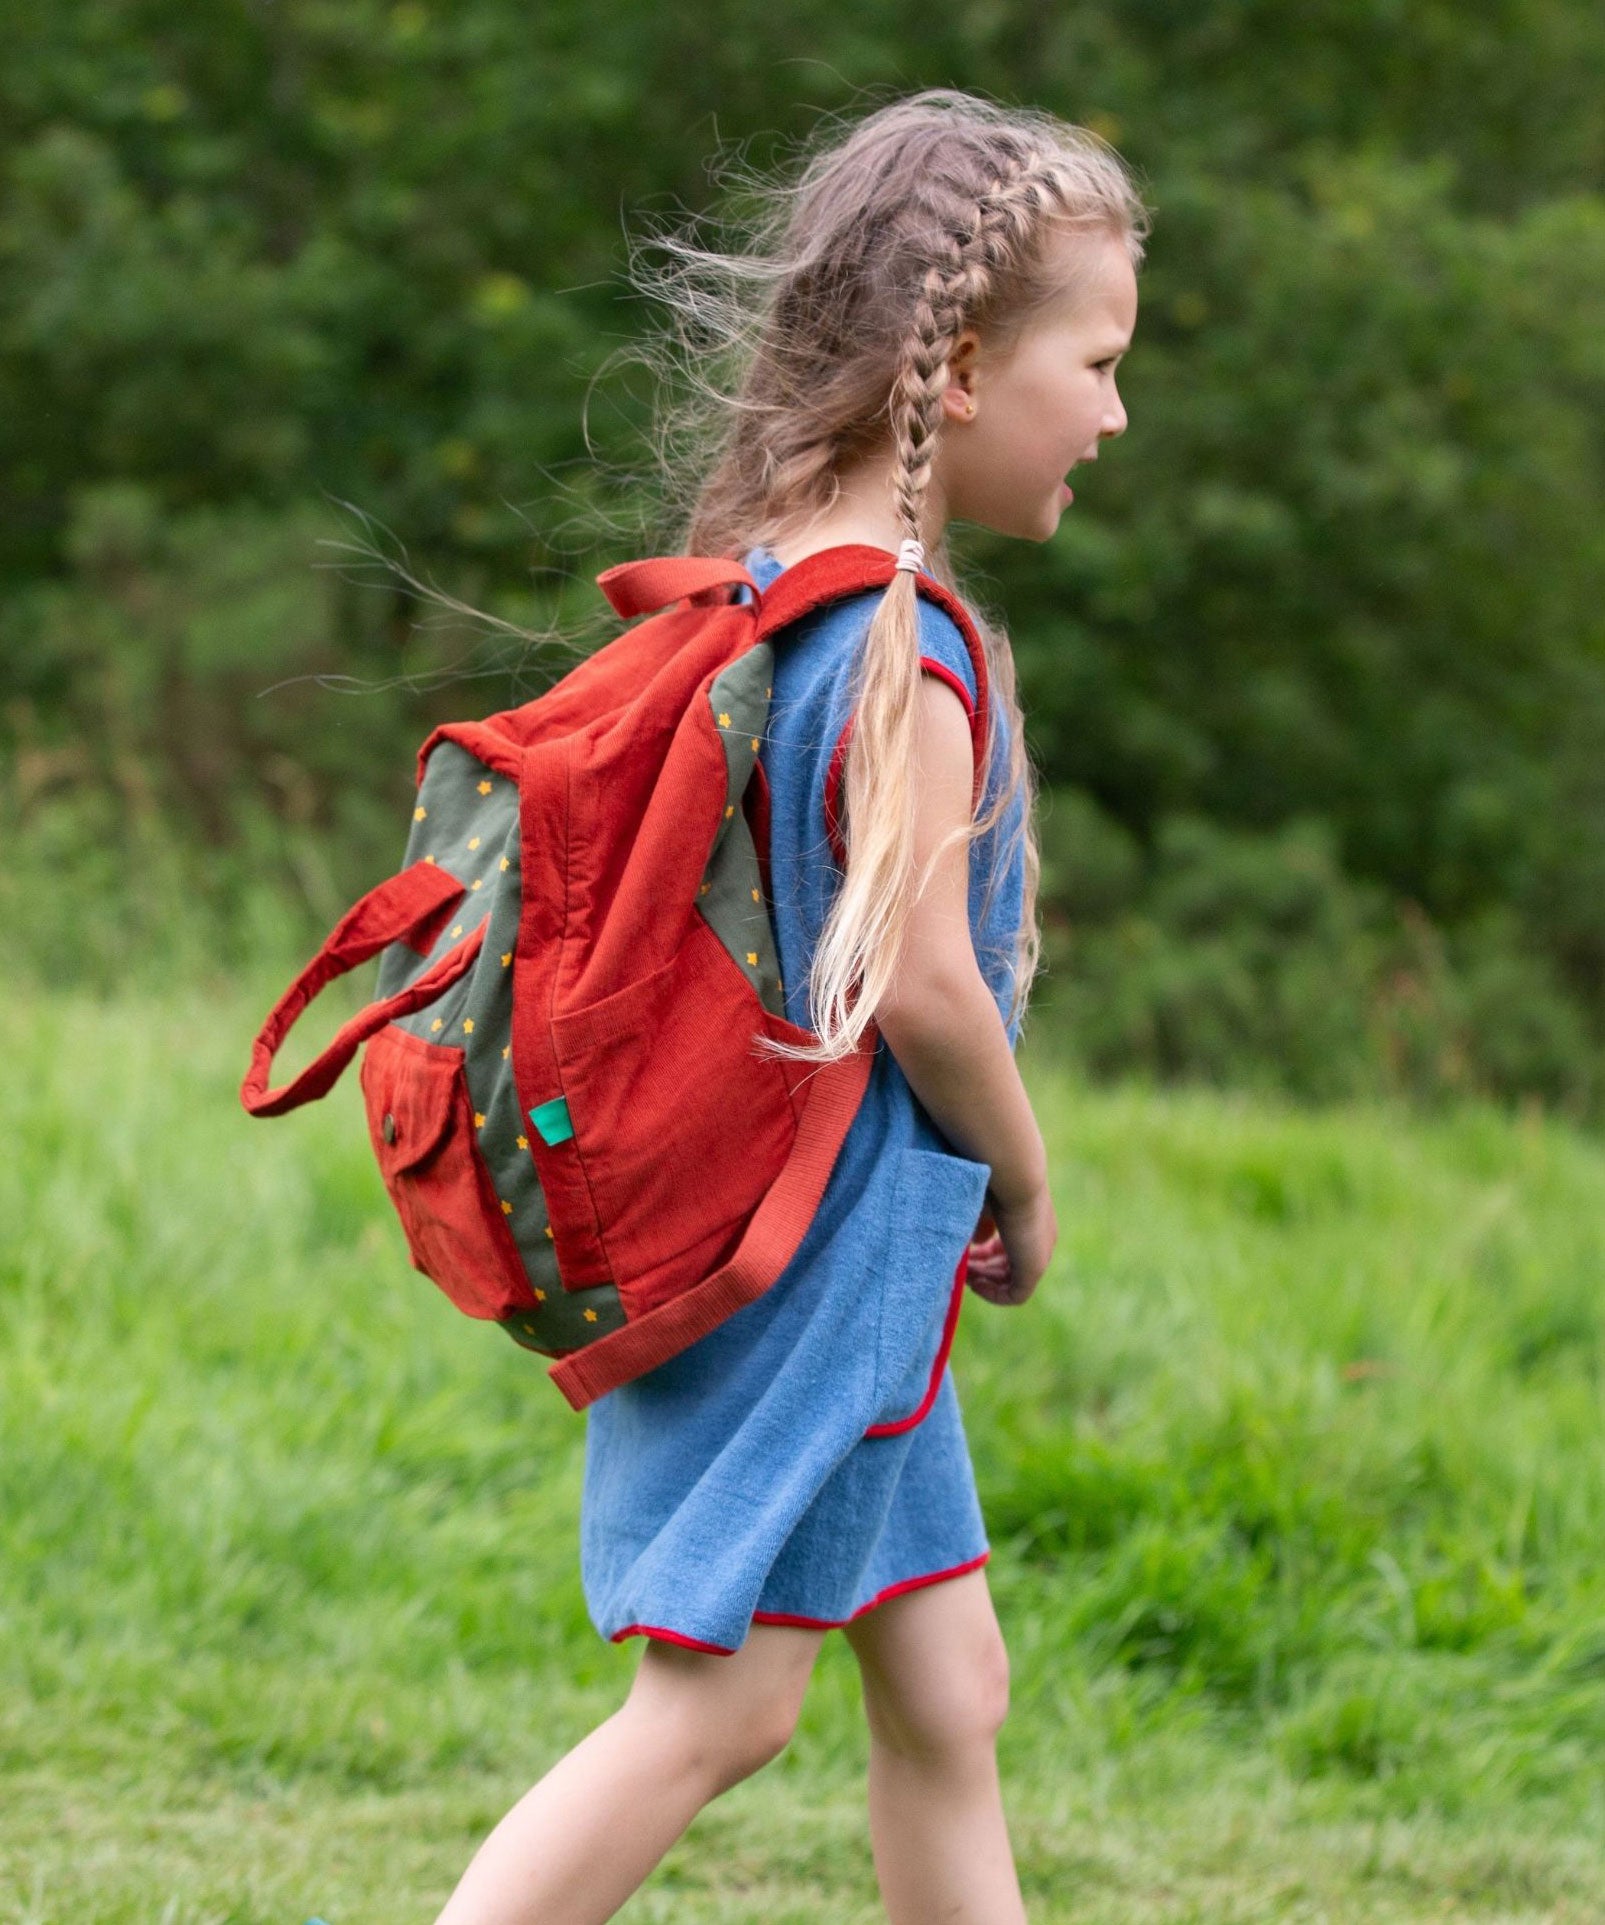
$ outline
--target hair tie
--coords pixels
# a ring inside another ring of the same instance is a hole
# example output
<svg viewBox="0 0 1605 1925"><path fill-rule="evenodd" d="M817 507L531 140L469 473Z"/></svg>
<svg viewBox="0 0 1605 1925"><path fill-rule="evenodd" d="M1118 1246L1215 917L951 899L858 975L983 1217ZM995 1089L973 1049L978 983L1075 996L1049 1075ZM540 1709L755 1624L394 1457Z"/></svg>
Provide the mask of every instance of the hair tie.
<svg viewBox="0 0 1605 1925"><path fill-rule="evenodd" d="M924 565L925 553L923 544L918 538L907 538L902 541L895 565L894 572L904 571L919 572Z"/></svg>

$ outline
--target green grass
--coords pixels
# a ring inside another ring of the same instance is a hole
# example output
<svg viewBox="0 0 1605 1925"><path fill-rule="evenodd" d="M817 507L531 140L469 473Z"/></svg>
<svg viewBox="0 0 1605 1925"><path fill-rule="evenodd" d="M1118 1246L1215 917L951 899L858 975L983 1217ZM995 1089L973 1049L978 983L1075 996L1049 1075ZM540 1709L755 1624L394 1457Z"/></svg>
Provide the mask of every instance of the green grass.
<svg viewBox="0 0 1605 1925"><path fill-rule="evenodd" d="M1036 1921L1605 1920L1605 1152L1559 1125L1471 1110L1428 1122L1373 1108L1307 1113L1221 1096L1084 1091L1038 1059L1028 1071L1055 1154L1061 1254L1033 1304L1015 1312L967 1302L955 1364L993 1542L992 1582L1014 1661L1014 1708L1001 1748L1021 1869ZM249 1037L276 983L242 993L209 985L120 1003L22 993L0 1024L0 1925L294 1925L315 1910L341 1925L427 1921L502 1808L623 1695L637 1650L606 1647L587 1623L575 1562L582 1427L529 1356L458 1316L408 1265L363 1136L354 1076L324 1104L282 1122L248 1120L235 1101ZM863 1820L864 1737L851 1654L831 1637L789 1753L707 1812L622 1917L646 1921L869 1921L879 1917Z"/></svg>

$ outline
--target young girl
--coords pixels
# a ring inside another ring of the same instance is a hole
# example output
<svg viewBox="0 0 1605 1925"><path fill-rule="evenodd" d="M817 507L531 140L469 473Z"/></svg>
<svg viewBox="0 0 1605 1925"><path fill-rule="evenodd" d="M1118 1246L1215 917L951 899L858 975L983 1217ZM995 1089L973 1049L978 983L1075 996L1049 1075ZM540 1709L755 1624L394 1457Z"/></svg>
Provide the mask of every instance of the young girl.
<svg viewBox="0 0 1605 1925"><path fill-rule="evenodd" d="M870 1735L869 1806L876 1873L894 1925L1007 1925L1024 1917L1000 1796L993 1744L1007 1705L1007 1661L983 1569L988 1550L947 1356L964 1284L995 1304L1023 1303L1044 1271L1057 1238L1044 1146L1012 1055L1035 958L1030 780L1007 640L976 614L989 669L985 792L972 814L974 668L956 622L915 588L915 569L956 593L945 530L954 517L1027 541L1049 540L1072 497L1063 477L1126 427L1115 371L1133 332L1146 212L1121 161L1098 138L1051 117L937 89L882 107L814 157L784 194L767 251L736 265L768 290L737 395L685 529L685 552L741 557L761 591L785 568L842 543L898 556L889 586L815 610L777 638L770 727L761 755L771 794L771 901L788 1018L816 1031L821 1055L852 1049L873 1017L884 1045L812 1226L775 1286L683 1354L589 1407L581 1540L586 1601L603 1636L647 1640L626 1703L540 1779L484 1841L438 1925L585 1925L611 1917L705 1804L786 1746L825 1630L841 1627L860 1663ZM848 719L837 823L826 821L827 783Z"/></svg>

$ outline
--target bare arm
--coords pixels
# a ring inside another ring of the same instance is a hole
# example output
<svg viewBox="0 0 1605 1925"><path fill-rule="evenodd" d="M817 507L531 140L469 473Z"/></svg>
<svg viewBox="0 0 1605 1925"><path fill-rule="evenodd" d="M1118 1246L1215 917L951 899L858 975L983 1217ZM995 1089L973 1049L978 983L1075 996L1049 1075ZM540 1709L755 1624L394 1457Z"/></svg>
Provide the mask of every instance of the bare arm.
<svg viewBox="0 0 1605 1925"><path fill-rule="evenodd" d="M1047 1188L1046 1148L1017 1068L1004 1023L975 955L968 919L968 844L957 835L940 854L911 913L903 953L890 991L875 1014L882 1034L919 1100L955 1148L992 1168L990 1194L1013 1274L1012 1285L994 1293L1011 1302L1027 1296L1047 1262L1057 1232ZM973 762L969 723L957 694L937 677L921 676L916 734L915 873L921 873L944 838L969 822Z"/></svg>

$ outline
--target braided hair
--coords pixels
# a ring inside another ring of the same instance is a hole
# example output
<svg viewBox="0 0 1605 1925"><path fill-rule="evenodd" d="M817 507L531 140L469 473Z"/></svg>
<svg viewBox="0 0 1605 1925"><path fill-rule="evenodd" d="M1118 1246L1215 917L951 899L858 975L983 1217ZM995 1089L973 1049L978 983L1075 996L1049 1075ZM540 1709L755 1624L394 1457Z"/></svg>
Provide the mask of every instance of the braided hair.
<svg viewBox="0 0 1605 1925"><path fill-rule="evenodd" d="M1123 161L1098 135L1038 110L1008 108L953 89L932 89L888 104L821 145L791 182L744 182L761 211L753 244L741 252L710 251L683 234L661 238L675 265L652 284L691 323L702 364L724 351L736 381L724 392L699 373L689 424L706 475L678 537L686 553L733 555L802 530L838 499L841 472L862 459L889 455L892 496L903 536L924 542L926 573L959 595L944 532L923 525L952 356L967 327L1005 356L1037 315L1064 292L1046 243L1064 229L1123 240L1134 267L1140 262L1148 217ZM916 582L902 569L881 596L854 666L853 723L841 780L847 867L814 952L809 999L818 1046L786 1053L824 1058L853 1050L893 979L910 911L923 879L915 874L913 772L920 662ZM1010 723L1007 777L963 832L971 841L992 827L1020 796L1027 899L1012 958L1013 1014L1021 1014L1038 959L1032 781L1007 634L965 595L986 651L994 703L986 718L985 761L990 769L999 711ZM986 882L991 890L1013 850L1001 852ZM718 288L757 288L757 303Z"/></svg>

